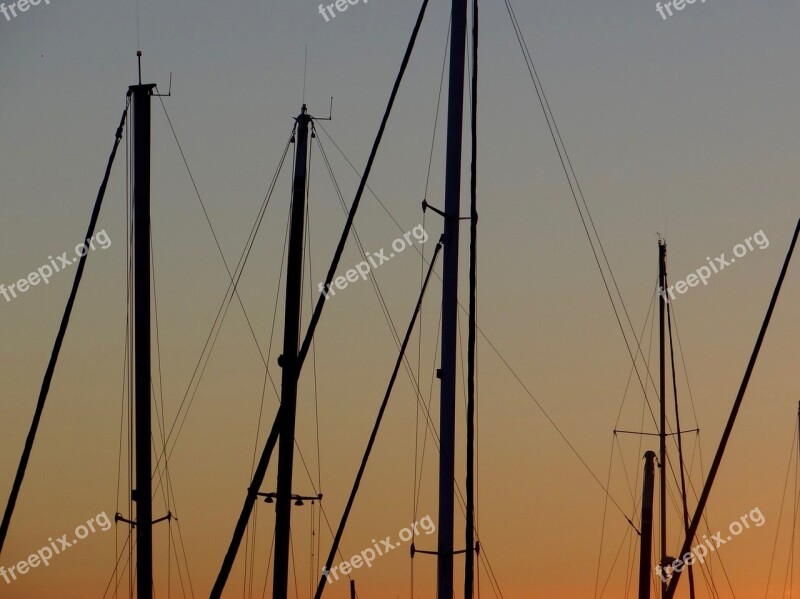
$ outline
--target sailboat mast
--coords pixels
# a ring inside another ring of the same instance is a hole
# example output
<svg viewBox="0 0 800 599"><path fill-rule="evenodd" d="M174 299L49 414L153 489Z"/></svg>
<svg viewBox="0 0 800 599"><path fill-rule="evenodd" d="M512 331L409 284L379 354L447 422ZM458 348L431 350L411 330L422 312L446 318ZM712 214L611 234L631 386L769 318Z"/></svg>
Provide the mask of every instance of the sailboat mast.
<svg viewBox="0 0 800 599"><path fill-rule="evenodd" d="M476 391L477 297L477 179L478 142L477 119L478 108L479 10L478 0L472 0L473 16L472 45L471 104L471 153L470 214L469 289L468 346L467 415L467 454L466 473L465 556L464 599L473 599L474 591L475 537L475 413Z"/></svg>
<svg viewBox="0 0 800 599"><path fill-rule="evenodd" d="M284 337L283 352L278 362L282 369L281 408L276 504L275 545L275 558L273 584L273 599L287 599L290 548L293 464L298 380L299 376L298 354L301 319L301 299L303 272L304 234L309 124L311 120L304 103L300 114L296 119L295 148L295 160L286 284Z"/></svg>
<svg viewBox="0 0 800 599"><path fill-rule="evenodd" d="M136 486L131 497L136 504L137 599L152 599L153 586L152 557L151 408L151 322L150 299L150 157L151 135L151 95L155 84L140 84L129 88L132 96L133 114L133 152L134 164L133 173L134 187L133 192L134 318L135 394L135 440Z"/></svg>
<svg viewBox="0 0 800 599"><path fill-rule="evenodd" d="M640 555L639 588L638 599L650 599L651 562L652 550L653 500L654 482L654 461L657 455L652 451L647 451L644 457L645 461L644 472L642 507Z"/></svg>
<svg viewBox="0 0 800 599"><path fill-rule="evenodd" d="M462 142L467 16L467 0L452 0L452 30L450 54L445 195L442 316L440 418L440 433L441 443L439 481L439 532L437 552L437 599L453 599L454 485L455 425L458 302L459 230L462 154Z"/></svg>
<svg viewBox="0 0 800 599"><path fill-rule="evenodd" d="M666 414L666 391L665 335L666 283L666 241L662 239L658 241L659 253L659 318L660 370L659 377L660 419L659 431L660 441L659 455L660 469L660 558L659 562L664 568L666 557ZM666 592L666 583L662 580L662 592L660 596L664 597Z"/></svg>

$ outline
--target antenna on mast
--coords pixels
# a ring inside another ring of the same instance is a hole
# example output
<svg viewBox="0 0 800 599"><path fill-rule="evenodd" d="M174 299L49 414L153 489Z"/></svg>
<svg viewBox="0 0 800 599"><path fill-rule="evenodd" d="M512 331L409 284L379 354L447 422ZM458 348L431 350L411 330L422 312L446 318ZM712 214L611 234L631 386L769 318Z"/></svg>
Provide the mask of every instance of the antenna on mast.
<svg viewBox="0 0 800 599"><path fill-rule="evenodd" d="M137 50L138 72L139 85L142 85L142 70L141 66L142 58L142 52L141 50Z"/></svg>
<svg viewBox="0 0 800 599"><path fill-rule="evenodd" d="M308 44L305 44L304 65L303 88L302 101L304 105L306 102L306 86L307 68L308 48Z"/></svg>

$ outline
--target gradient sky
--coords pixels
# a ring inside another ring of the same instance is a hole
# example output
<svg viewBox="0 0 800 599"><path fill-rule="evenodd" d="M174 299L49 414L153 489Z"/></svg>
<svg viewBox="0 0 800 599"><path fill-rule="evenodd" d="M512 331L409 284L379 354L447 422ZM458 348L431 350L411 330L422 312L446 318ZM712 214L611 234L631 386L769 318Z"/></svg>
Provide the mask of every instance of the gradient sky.
<svg viewBox="0 0 800 599"><path fill-rule="evenodd" d="M694 486L702 485L698 448L708 469L743 374L800 211L798 99L800 95L800 5L788 0L706 0L662 21L653 1L517 0L514 5L635 328L649 348L659 233L668 240L670 280L676 281L760 230L770 242L674 301L696 419L683 370L678 377L684 428L701 427L700 437L687 436ZM612 430L640 428L643 402L635 378L626 393L631 364L502 1L482 3L480 106L480 326L593 471L636 523L642 453L658 446L655 438L620 437L611 465ZM363 168L420 4L369 0L325 23L311 0L138 1L145 77L165 90L173 73L172 98L164 99L226 258L236 263L302 102L304 51L308 43L306 100L313 115L326 116L333 95L333 122L322 124L358 168ZM81 241L130 84L136 83L137 11L136 1L51 0L0 24L0 282L9 285ZM609 504L601 553L605 494L486 342L479 343L479 523L481 540L505 598L594 598L598 559L606 597L623 597L630 560L627 522ZM125 341L125 157L121 149L99 224L113 242L110 249L92 252L1 564L7 568L98 513L128 512L116 493ZM262 446L278 400L266 393L259 431L264 368L240 307L232 305L169 466L195 597L208 596L249 482L254 449ZM708 507L713 533L758 506L767 521L719 550L736 597L764 596L797 414L797 357L800 353L800 269L792 265ZM154 100L152 207L163 399L169 425L177 411L229 279L161 108ZM361 281L330 300L316 338L316 387L324 507L333 527L338 521L397 353L370 286ZM450 2L433 0L369 184L406 231L420 223ZM75 269L8 302L0 298L0 384L4 407L0 421L0 497L7 497ZM428 441L417 513L413 505L416 402L409 378L402 372L342 547L346 558L428 514L437 519L435 451ZM51 563L0 589L0 599L102 598L126 531L96 533ZM261 348L268 348L289 199L289 168L284 170L239 288ZM317 151L312 161L310 287L322 279L345 219ZM408 250L375 273L397 330L404 330L419 289L420 258ZM410 560L404 547L355 573L360 597L410 597ZM427 401L433 368L441 285L434 280L422 316L421 356L415 343L409 355ZM297 439L317 486L315 378L308 367L301 383ZM387 248L401 233L372 196L366 196L355 225L367 250ZM294 510L298 596L309 596L309 506ZM259 504L254 596L260 597L274 517L268 506ZM156 595L182 597L174 563L167 594L167 525L157 527ZM442 207L444 147L440 120L427 199ZM788 556L787 506L768 597L781 597ZM331 143L321 136L348 204L359 181ZM414 597L434 597L435 561L417 557ZM459 388L457 479L464 479L463 389ZM238 561L225 597L242 597L244 564ZM441 220L426 216L428 257L441 231ZM733 597L718 560L711 562L720 597ZM677 553L679 514L671 509L669 545ZM312 493L312 483L298 463L296 492ZM268 365L274 377L281 329L279 320ZM361 260L350 242L340 272ZM347 583L339 581L325 596L348 597ZM481 567L481 595L495 596ZM463 517L457 512L457 547L462 544ZM435 548L434 534L419 541L420 548ZM323 523L322 544L325 554L331 538ZM274 466L263 490L275 490ZM461 298L467 303L464 253ZM456 559L456 589L464 567ZM712 596L702 582L697 597ZM167 510L159 496L156 516Z"/></svg>

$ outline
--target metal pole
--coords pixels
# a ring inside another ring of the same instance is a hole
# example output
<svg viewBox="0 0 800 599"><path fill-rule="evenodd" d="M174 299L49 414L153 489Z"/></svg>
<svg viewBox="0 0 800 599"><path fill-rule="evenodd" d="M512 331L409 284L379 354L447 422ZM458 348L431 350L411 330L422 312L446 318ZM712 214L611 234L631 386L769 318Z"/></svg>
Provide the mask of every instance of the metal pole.
<svg viewBox="0 0 800 599"><path fill-rule="evenodd" d="M672 331L671 314L671 308L667 307L667 322L669 334L670 361L675 413L678 455L678 459L680 474L681 492L684 522L684 531L688 536L689 530L689 520L684 463L682 447L682 434L680 422L677 388ZM689 580L690 599L696 599L694 583L693 565L687 564Z"/></svg>
<svg viewBox="0 0 800 599"><path fill-rule="evenodd" d="M468 368L467 403L467 453L466 476L466 506L464 599L473 599L474 589L475 501L475 408L477 308L477 152L478 54L479 13L478 0L473 0L473 20L472 87L471 144L470 221L469 293Z"/></svg>
<svg viewBox="0 0 800 599"><path fill-rule="evenodd" d="M304 104L297 120L295 161L287 272L283 355L278 359L282 370L281 410L276 507L275 544L275 557L273 587L273 599L287 599L291 525L291 502L297 391L299 374L298 357L301 311L307 164L309 123L312 119L307 113L307 109Z"/></svg>
<svg viewBox="0 0 800 599"><path fill-rule="evenodd" d="M647 451L644 456L645 460L643 488L640 557L639 588L639 599L650 599L650 592L652 544L654 479L654 461L657 455L652 451Z"/></svg>
<svg viewBox="0 0 800 599"><path fill-rule="evenodd" d="M152 541L151 424L151 323L150 300L150 188L151 94L155 84L130 86L133 100L133 128L134 186L133 195L134 315L135 401L135 436L136 488L131 495L136 504L137 584L137 599L152 599L153 578L152 573Z"/></svg>
<svg viewBox="0 0 800 599"><path fill-rule="evenodd" d="M659 442L660 482L660 549L659 564L663 567L665 562L666 554L666 429L665 340L664 330L665 326L666 290L666 240L659 240L658 244L659 250L659 293L659 344L660 348L659 358L660 368L659 389L660 409ZM666 584L662 579L661 590L661 596L664 597L666 590Z"/></svg>
<svg viewBox="0 0 800 599"><path fill-rule="evenodd" d="M467 14L467 0L452 0L452 30L450 56L445 201L442 318L442 338L440 432L441 446L439 480L439 527L437 565L437 599L453 599L454 483L455 425L455 401L456 389L459 231L462 154L462 142Z"/></svg>

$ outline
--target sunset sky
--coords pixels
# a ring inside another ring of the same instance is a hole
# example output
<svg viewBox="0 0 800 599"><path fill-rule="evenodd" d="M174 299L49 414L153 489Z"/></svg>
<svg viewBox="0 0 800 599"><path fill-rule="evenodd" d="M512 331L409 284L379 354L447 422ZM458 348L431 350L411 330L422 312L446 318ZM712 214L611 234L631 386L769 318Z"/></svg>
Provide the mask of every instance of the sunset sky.
<svg viewBox="0 0 800 599"><path fill-rule="evenodd" d="M752 251L672 301L682 353L676 353L682 429L701 429L683 436L691 482L698 495L720 439L797 223L800 185L800 4L790 0L696 2L664 20L651 0L512 1L633 326L658 381L656 280L659 235L667 240L670 285L756 235ZM321 141L348 206L359 180L330 137L360 172L366 161L421 2L360 1L327 21L310 0L137 0L128 0L49 0L0 23L0 283L8 287L81 242L130 86L137 83L136 49L143 49L143 80L173 94L163 99L228 265L237 264L303 102L304 56L308 54L304 99L313 115L327 118L333 96L333 117L312 145L304 328L346 219L318 148ZM481 2L479 106L479 245L478 504L480 542L500 588L496 594L481 561L479 596L546 599L635 598L639 547L630 543L632 529L593 476L638 527L643 453L658 448L657 436L613 435L613 429L655 432L628 352L502 0ZM179 409L230 280L158 98L153 100L152 224L160 366L154 366L156 401L168 428L186 416L169 463L176 522L156 524L155 597L207 597L226 551L252 472L278 405L250 327L279 386L284 286L278 287L290 197L290 152L238 287L250 323L233 301L188 411ZM0 578L0 599L127 597L128 573L104 596L128 530L112 520L117 511L128 518L126 390L126 155L122 144L98 225L111 245L92 250L0 565L8 568L104 512L113 522L10 584ZM800 597L787 578L797 470L798 358L800 354L800 265L795 255L709 502L707 535L758 508L765 524L743 531L710 559L717 596L698 574L697 597ZM398 352L369 281L357 281L328 301L299 388L295 493L324 493L324 514L336 529ZM355 222L364 249L376 253L421 224L429 240L414 245L429 258L442 231L441 217L421 209L422 198L443 209L446 105L433 132L451 7L449 0L432 0L371 177L368 192ZM341 548L345 560L430 514L438 532L438 453L424 427L409 374L402 369ZM75 265L8 301L0 294L0 452L0 508L5 506L75 270ZM438 428L437 343L442 283L434 277L407 358ZM420 288L421 256L408 248L373 272L398 334L404 333ZM353 574L360 598L411 598L411 563L407 543ZM307 505L293 508L293 565L290 597L311 597L310 538L320 538L323 560L333 536ZM262 597L274 525L273 507L259 502L252 588L243 546L224 598ZM435 598L435 557L414 558L414 599ZM465 486L464 371L458 372L456 477ZM682 514L670 502L668 544L670 556L681 547ZM460 301L467 305L467 223L463 220ZM342 274L364 258L351 238L337 273ZM463 596L463 556L455 557L455 596ZM346 580L328 586L324 597L349 598ZM466 365L467 319L462 315L459 363ZM464 545L464 516L456 507L456 549ZM436 534L420 535L418 549L436 549ZM275 491L276 458L261 490ZM180 572L167 534L180 540ZM153 515L168 511L159 489ZM620 311L631 350L635 335ZM657 398L651 383L646 392L657 415ZM689 597L686 576L675 598ZM466 154L462 190L470 189ZM162 448L154 412L154 443Z"/></svg>

